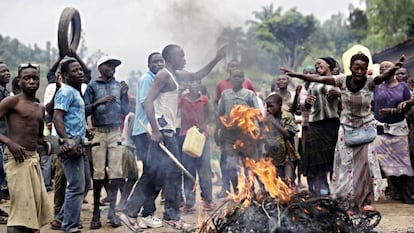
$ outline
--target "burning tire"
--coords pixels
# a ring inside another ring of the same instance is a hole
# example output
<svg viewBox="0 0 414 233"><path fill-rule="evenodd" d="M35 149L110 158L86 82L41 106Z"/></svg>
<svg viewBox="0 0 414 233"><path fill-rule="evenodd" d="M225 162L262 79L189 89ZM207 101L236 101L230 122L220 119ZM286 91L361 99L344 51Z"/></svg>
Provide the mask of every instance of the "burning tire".
<svg viewBox="0 0 414 233"><path fill-rule="evenodd" d="M75 8L65 7L60 16L58 28L58 42L59 52L62 57L69 54L71 50L76 51L79 45L81 34L81 21L79 12Z"/></svg>

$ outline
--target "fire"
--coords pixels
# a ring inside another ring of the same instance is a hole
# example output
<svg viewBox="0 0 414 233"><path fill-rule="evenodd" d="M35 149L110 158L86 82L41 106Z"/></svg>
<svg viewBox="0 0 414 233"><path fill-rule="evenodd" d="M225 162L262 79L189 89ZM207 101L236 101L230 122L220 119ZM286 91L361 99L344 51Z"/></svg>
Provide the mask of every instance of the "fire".
<svg viewBox="0 0 414 233"><path fill-rule="evenodd" d="M291 199L294 194L294 190L287 185L281 178L277 177L276 168L273 164L271 159L267 158L263 158L257 162L251 159L247 158L245 160L245 165L248 169L247 176L244 168L241 168L238 177L238 194L229 194L235 203L239 204L244 207L248 207L255 198L255 194L253 191L253 187L256 176L259 181L263 184L265 189L269 194L273 198L280 201L280 203L285 204L291 201Z"/></svg>
<svg viewBox="0 0 414 233"><path fill-rule="evenodd" d="M245 170L242 166L238 175L238 184L237 188L239 193L235 194L229 193L229 195L233 200L236 204L241 204L241 206L246 207L250 205L254 197L254 194L252 190L253 185L254 181L254 177L253 173L249 171L248 173L248 177L247 178L245 174Z"/></svg>
<svg viewBox="0 0 414 233"><path fill-rule="evenodd" d="M248 135L251 138L256 140L260 138L260 129L257 123L263 121L263 117L261 113L258 109L247 106L241 105L235 105L230 112L229 119L227 117L223 116L220 117L220 120L224 126L228 128L232 127L236 127L240 129L244 135Z"/></svg>
<svg viewBox="0 0 414 233"><path fill-rule="evenodd" d="M249 168L258 178L263 184L266 190L272 198L279 199L283 203L288 203L291 199L294 194L294 190L287 185L280 177L277 177L276 168L273 164L271 159L267 158L263 158L257 162L251 159L247 158L245 162L247 168Z"/></svg>

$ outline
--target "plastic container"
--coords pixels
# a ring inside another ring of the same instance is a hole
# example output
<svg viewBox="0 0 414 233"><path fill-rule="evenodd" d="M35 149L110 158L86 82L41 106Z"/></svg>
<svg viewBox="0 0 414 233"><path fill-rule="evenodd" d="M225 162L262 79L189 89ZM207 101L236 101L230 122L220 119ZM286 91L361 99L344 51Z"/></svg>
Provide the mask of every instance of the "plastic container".
<svg viewBox="0 0 414 233"><path fill-rule="evenodd" d="M204 135L200 133L197 127L193 126L187 132L182 148L183 152L191 156L196 158L201 157L206 139Z"/></svg>

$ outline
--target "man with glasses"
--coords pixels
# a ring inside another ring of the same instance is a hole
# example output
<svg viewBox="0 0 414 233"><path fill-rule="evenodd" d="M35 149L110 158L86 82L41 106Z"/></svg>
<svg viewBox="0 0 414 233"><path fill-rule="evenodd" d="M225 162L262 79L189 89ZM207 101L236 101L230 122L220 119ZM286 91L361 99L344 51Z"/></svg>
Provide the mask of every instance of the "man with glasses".
<svg viewBox="0 0 414 233"><path fill-rule="evenodd" d="M8 135L0 134L0 142L7 145L4 156L4 166L7 176L10 194L13 199L11 204L7 230L8 233L34 232L38 232L42 226L48 223L52 218L52 209L41 174L39 162L39 156L36 151L37 143L44 143L43 138L43 123L45 108L36 101L36 92L39 87L39 69L37 65L31 64L25 64L19 66L20 86L23 92L18 95L6 98L0 102L0 117L6 117L8 129Z"/></svg>

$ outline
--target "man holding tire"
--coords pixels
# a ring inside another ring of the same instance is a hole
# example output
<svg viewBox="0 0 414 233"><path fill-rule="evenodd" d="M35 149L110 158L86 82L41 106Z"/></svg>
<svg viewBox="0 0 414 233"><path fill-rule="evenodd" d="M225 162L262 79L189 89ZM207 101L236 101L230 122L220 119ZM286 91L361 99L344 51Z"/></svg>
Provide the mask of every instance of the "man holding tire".
<svg viewBox="0 0 414 233"><path fill-rule="evenodd" d="M114 78L115 68L121 64L121 61L113 57L105 56L98 60L97 67L100 73L100 77L90 82L86 90L84 98L87 110L87 115L92 115L92 124L95 135L93 142L99 142L99 146L92 148L93 186L93 193L94 205L93 216L90 227L92 229L97 229L101 228L99 207L101 190L104 183L109 181L109 188L108 193L110 200L110 204L108 214L108 223L113 227L117 227L121 225L119 218L115 213L116 199L118 189L123 185L122 160L122 153L120 129L122 122L122 115L127 115L129 112L129 104L127 92L127 87L123 86Z"/></svg>

